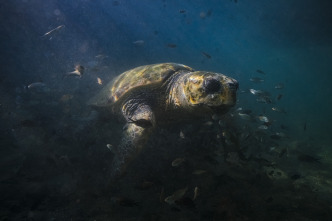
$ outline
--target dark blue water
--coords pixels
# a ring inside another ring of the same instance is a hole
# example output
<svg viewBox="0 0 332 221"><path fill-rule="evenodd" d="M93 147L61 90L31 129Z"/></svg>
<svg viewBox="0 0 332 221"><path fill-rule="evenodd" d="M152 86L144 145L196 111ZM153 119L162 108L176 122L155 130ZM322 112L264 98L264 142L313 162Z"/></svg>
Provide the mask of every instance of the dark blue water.
<svg viewBox="0 0 332 221"><path fill-rule="evenodd" d="M30 0L14 0L0 3L0 65L0 172L0 220L268 220L328 220L332 215L332 149L332 116L331 62L332 58L332 5L331 1L295 0L286 1L210 0L177 1L171 0L102 0L98 1ZM138 66L164 62L172 62L185 64L195 69L218 72L237 79L240 84L236 106L221 119L192 120L165 128L159 128L148 142L144 151L128 168L127 174L116 180L111 176L113 154L105 144L116 145L125 125L115 117L106 117L87 106L87 101L99 92L104 85L122 72ZM178 190L188 187L187 191L172 204L163 200ZM82 77L64 77L68 72L72 72L78 64L86 68ZM251 93L249 89L266 91L267 95L263 101ZM264 123L257 119L259 115L268 117L267 129L257 129ZM175 158L185 158L184 162L177 167L170 165ZM199 195L193 200L195 186L199 189ZM263 82L254 82L249 79L259 77ZM248 114L250 120L238 114ZM203 174L192 174L201 169ZM275 88L279 84L283 88Z"/></svg>

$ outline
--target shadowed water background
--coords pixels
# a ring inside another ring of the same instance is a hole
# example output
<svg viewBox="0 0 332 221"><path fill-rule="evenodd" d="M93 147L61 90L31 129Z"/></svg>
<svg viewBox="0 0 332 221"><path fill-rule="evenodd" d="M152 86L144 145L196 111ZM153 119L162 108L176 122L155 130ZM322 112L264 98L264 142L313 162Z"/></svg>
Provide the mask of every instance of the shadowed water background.
<svg viewBox="0 0 332 221"><path fill-rule="evenodd" d="M1 52L0 93L1 209L0 216L2 220L122 220L156 220L265 220L271 212L280 220L292 219L327 220L331 215L332 119L331 87L332 29L331 3L327 1L263 1L227 0L193 1L153 0L104 1L16 0L0 3L0 44ZM115 144L122 131L123 124L115 119L103 119L86 105L87 101L98 92L105 84L124 71L138 66L162 62L173 62L185 64L195 69L219 72L237 79L240 83L237 106L223 119L226 125L210 119L213 123L211 127L205 122L179 125L169 130L156 132L146 150L123 179L114 184L109 174L113 154L107 149L106 144ZM192 210L188 203L172 206L158 200L162 187L167 195L187 186L192 191L196 185L203 189ZM224 132L229 132L239 144L228 147L216 137ZM268 91L271 102L256 102L257 97L250 93L249 89ZM63 77L67 72L72 72L78 63L86 68L82 78ZM268 131L259 131L259 115L267 116L271 121ZM129 197L138 203L128 207L116 204L121 200L113 197ZM172 159L186 155L185 165L179 169L171 166ZM154 184L146 192L132 187L145 180ZM251 111L252 121L239 118L238 108ZM204 177L192 177L192 169L203 169L209 174ZM278 180L272 175L280 170L284 171L288 178L284 179L279 171ZM30 83L42 82L45 86L27 88ZM230 157L234 152L245 156L241 160ZM257 76L265 81L259 83L249 80ZM43 36L48 32L64 24L59 30ZM272 107L282 108L282 113L273 111ZM282 136L275 140L273 135L282 132ZM180 130L186 135L184 139L179 137ZM274 88L281 82L283 89ZM220 156L214 152L222 148ZM290 198L291 203L287 204L285 198ZM94 206L89 205L88 201L94 201ZM279 157L285 148L287 153ZM102 81L102 85L98 84L97 77ZM314 201L311 205L303 202Z"/></svg>

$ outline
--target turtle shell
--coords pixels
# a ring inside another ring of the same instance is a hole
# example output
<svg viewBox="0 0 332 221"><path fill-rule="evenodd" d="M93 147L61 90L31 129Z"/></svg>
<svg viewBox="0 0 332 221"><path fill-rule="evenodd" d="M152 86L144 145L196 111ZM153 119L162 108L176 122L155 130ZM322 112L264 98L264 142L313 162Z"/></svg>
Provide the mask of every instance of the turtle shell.
<svg viewBox="0 0 332 221"><path fill-rule="evenodd" d="M171 63L163 63L159 64L155 64L142 66L126 71L118 76L112 81L106 85L104 89L95 97L88 103L98 106L107 106L117 102L126 96L130 95L135 92L137 88L142 88L160 84L161 85L164 81L166 79L173 74L182 70L185 71L194 71L193 69L187 66L181 64Z"/></svg>

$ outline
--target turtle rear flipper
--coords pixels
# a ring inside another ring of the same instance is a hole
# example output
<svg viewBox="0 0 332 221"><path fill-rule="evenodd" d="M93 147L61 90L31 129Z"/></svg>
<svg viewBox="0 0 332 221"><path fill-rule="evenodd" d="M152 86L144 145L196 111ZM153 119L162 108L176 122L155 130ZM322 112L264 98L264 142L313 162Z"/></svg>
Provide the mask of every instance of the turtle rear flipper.
<svg viewBox="0 0 332 221"><path fill-rule="evenodd" d="M113 159L112 168L112 176L122 176L126 172L126 168L135 157L140 153L150 134L153 128L144 128L133 123L128 123L127 127L120 143L114 152L115 155Z"/></svg>
<svg viewBox="0 0 332 221"><path fill-rule="evenodd" d="M154 127L155 123L155 119L154 114L149 105L142 103L143 104L138 104L129 100L123 106L122 112L124 117L128 122L121 141L116 151L115 156L113 160L113 170L115 174L122 175L125 171L127 166L141 151Z"/></svg>

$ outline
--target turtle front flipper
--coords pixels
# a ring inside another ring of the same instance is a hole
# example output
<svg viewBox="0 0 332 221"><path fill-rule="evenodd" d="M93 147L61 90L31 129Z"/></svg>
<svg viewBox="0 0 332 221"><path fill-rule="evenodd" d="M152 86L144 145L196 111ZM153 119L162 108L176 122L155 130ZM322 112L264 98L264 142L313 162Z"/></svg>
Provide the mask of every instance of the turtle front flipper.
<svg viewBox="0 0 332 221"><path fill-rule="evenodd" d="M150 134L154 127L155 123L154 119L154 115L152 111L148 105L139 105L136 110L131 113L123 114L127 120L126 128L123 133L123 136L120 143L115 151L115 156L113 160L113 166L112 164L113 174L115 176L124 174L129 163L140 153L148 139Z"/></svg>

